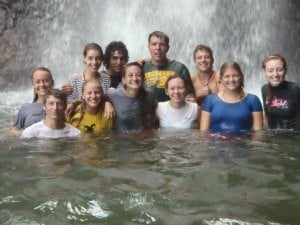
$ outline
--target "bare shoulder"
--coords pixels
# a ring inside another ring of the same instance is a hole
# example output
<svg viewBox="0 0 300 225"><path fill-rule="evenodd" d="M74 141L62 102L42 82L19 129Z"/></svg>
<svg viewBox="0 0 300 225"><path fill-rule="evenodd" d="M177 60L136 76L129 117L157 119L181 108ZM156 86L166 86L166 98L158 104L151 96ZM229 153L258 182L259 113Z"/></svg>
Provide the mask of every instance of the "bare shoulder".
<svg viewBox="0 0 300 225"><path fill-rule="evenodd" d="M191 73L191 77L190 75L192 82L194 82L198 79L196 79L197 77L197 73Z"/></svg>

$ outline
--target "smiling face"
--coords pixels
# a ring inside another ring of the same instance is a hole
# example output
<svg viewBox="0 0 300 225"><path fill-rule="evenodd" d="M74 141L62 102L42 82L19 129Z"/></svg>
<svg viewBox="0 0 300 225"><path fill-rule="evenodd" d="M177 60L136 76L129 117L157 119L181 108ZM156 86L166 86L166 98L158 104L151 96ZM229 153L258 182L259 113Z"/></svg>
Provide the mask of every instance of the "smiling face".
<svg viewBox="0 0 300 225"><path fill-rule="evenodd" d="M98 71L102 63L102 55L100 51L95 49L90 49L86 51L86 56L84 56L83 60L86 65L86 70L94 73Z"/></svg>
<svg viewBox="0 0 300 225"><path fill-rule="evenodd" d="M52 95L49 95L46 99L44 106L44 108L46 115L47 118L55 119L64 121L63 120L64 118L64 112L66 108L66 103L60 99Z"/></svg>
<svg viewBox="0 0 300 225"><path fill-rule="evenodd" d="M125 73L123 76L122 81L126 88L126 89L131 90L139 90L142 86L144 81L143 74L141 67L140 67L136 65L130 65L125 68Z"/></svg>
<svg viewBox="0 0 300 225"><path fill-rule="evenodd" d="M149 40L148 47L151 57L152 62L155 64L160 64L164 62L167 58L167 54L169 47L165 40L162 38L156 36L152 36Z"/></svg>
<svg viewBox="0 0 300 225"><path fill-rule="evenodd" d="M233 91L240 90L240 89L242 86L243 82L243 78L241 74L235 69L233 67L229 67L225 69L223 74L221 74L221 81L225 89Z"/></svg>
<svg viewBox="0 0 300 225"><path fill-rule="evenodd" d="M98 107L101 101L103 94L102 89L98 81L88 81L83 88L82 98L84 101L87 107L91 109L94 109Z"/></svg>
<svg viewBox="0 0 300 225"><path fill-rule="evenodd" d="M271 59L267 61L266 61L264 65L263 72L270 85L273 87L277 87L278 86L284 81L286 73L286 69L284 63L281 59Z"/></svg>
<svg viewBox="0 0 300 225"><path fill-rule="evenodd" d="M177 77L177 78L170 79L167 84L166 90L166 94L170 97L170 100L174 103L181 103L185 101L186 91L186 89L184 81L182 78Z"/></svg>
<svg viewBox="0 0 300 225"><path fill-rule="evenodd" d="M53 87L53 80L49 72L41 70L36 70L32 75L32 84L35 94L40 98L44 97Z"/></svg>
<svg viewBox="0 0 300 225"><path fill-rule="evenodd" d="M213 59L209 53L209 52L203 50L199 50L195 53L194 58L194 62L198 71L204 73L211 72L213 67Z"/></svg>

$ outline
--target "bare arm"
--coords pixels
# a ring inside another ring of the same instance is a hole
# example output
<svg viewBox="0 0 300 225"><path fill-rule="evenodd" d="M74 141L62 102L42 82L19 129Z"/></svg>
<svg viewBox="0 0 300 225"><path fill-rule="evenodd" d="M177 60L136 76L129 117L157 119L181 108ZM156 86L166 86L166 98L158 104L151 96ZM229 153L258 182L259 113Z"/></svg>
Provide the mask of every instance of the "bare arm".
<svg viewBox="0 0 300 225"><path fill-rule="evenodd" d="M262 130L263 126L263 113L261 112L252 112L252 116L253 122L252 129L255 131Z"/></svg>
<svg viewBox="0 0 300 225"><path fill-rule="evenodd" d="M210 127L210 113L205 111L203 111L201 112L200 125L200 131L208 131Z"/></svg>
<svg viewBox="0 0 300 225"><path fill-rule="evenodd" d="M106 119L110 119L115 117L116 113L114 108L111 102L107 101L105 102L104 111L104 116Z"/></svg>

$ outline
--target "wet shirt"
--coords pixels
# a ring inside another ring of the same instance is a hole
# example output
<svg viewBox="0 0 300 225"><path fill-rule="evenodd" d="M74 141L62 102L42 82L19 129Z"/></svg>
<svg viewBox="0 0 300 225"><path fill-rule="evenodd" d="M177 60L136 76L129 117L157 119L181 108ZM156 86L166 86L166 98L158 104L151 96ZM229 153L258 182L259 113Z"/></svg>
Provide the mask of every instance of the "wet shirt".
<svg viewBox="0 0 300 225"><path fill-rule="evenodd" d="M262 112L262 107L261 103L259 99L256 95L251 94L247 94L242 100L236 103L227 103L222 100L217 94L209 94L205 99L202 105L202 110L210 113L210 131L215 132L228 132L238 134L243 131L247 131L251 130L252 126L252 112Z"/></svg>
<svg viewBox="0 0 300 225"><path fill-rule="evenodd" d="M18 128L19 129L24 129L30 126L35 123L40 121L44 118L45 114L44 113L43 104L41 103L37 103L33 102L35 103L27 103L21 106L21 107L17 115L13 126Z"/></svg>
<svg viewBox="0 0 300 225"><path fill-rule="evenodd" d="M276 87L271 87L267 84L262 87L262 95L264 108L269 127L271 129L281 128L282 129L295 129L300 130L300 88L297 84L292 82L284 81L280 86ZM271 101L267 102L267 95L271 95ZM270 92L270 94L267 93Z"/></svg>
<svg viewBox="0 0 300 225"><path fill-rule="evenodd" d="M145 129L143 122L142 116L140 114L140 105L141 103L143 107L152 107L156 106L156 101L152 93L148 92L148 94L151 99L151 106L146 104L142 103L139 97L135 98L130 97L124 94L123 89L124 88L119 88L117 89L109 89L107 95L109 99L112 103L116 111L115 130L118 132L138 131Z"/></svg>
<svg viewBox="0 0 300 225"><path fill-rule="evenodd" d="M113 118L107 119L104 116L104 111L100 111L98 114L94 115L81 111L82 110L77 110L71 118L68 118L67 122L68 122L75 127L76 127L81 131L85 133L99 133L106 130L111 130L113 126ZM81 106L80 104L77 108L78 108L82 107Z"/></svg>
<svg viewBox="0 0 300 225"><path fill-rule="evenodd" d="M166 95L165 90L165 83L169 76L176 74L180 75L185 81L187 86L188 93L194 93L193 85L192 84L190 74L186 66L183 64L174 60L170 60L166 65L162 66L156 66L154 65L150 62L145 62L143 66L143 68L145 75L145 82L146 86L154 91L155 96L159 102L169 100L169 97Z"/></svg>
<svg viewBox="0 0 300 225"><path fill-rule="evenodd" d="M81 133L78 129L74 127L69 124L65 123L65 127L61 129L54 129L50 128L45 125L43 120L39 122L32 125L24 130L21 135L21 138L25 139L32 138L59 138L68 137L73 138L80 137Z"/></svg>
<svg viewBox="0 0 300 225"><path fill-rule="evenodd" d="M170 101L165 101L167 102L159 102L156 111L157 116L159 120L159 124L160 128L170 128L189 129L194 128L198 115L198 105L195 103L186 101L185 105L181 108L177 109L178 108L174 108L170 105Z"/></svg>

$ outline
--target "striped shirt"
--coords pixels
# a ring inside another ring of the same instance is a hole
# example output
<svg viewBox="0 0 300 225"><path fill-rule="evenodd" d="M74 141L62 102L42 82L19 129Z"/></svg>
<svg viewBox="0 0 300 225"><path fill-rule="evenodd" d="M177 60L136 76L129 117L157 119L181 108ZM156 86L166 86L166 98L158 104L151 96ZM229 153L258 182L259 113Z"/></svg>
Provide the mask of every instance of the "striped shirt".
<svg viewBox="0 0 300 225"><path fill-rule="evenodd" d="M71 103L76 101L81 100L82 92L82 87L85 80L86 79L82 78L80 74L73 74L71 77L70 82L73 87L73 91L71 95L68 96L68 103ZM110 86L111 80L109 75L103 73L101 74L100 75L100 83L103 89L103 91L106 95L108 89Z"/></svg>

